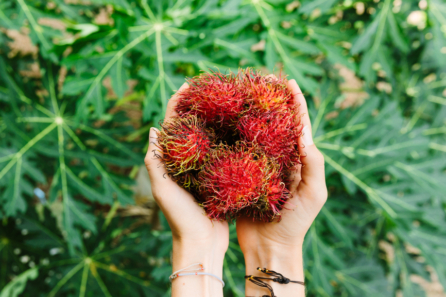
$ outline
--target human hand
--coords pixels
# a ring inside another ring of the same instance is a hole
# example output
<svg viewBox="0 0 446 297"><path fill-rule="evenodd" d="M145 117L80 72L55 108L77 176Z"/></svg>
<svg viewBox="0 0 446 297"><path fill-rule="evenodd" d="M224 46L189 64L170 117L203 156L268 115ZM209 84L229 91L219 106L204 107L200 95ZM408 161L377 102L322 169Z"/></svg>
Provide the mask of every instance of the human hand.
<svg viewBox="0 0 446 297"><path fill-rule="evenodd" d="M323 156L313 143L311 127L306 101L300 89L295 80L290 80L287 86L291 89L301 114L304 114L302 121L304 126L303 135L300 139L299 148L302 165L297 166L291 176L292 182L290 188L292 196L282 211L282 221L270 223L254 222L250 218L242 217L237 220L237 234L239 243L245 258L247 275L259 275L256 271L257 267L266 268L277 271L292 280L304 281L302 258L302 247L305 235L327 199L327 190L325 181L324 162ZM285 286L275 283L270 283L276 295L283 297L290 296L305 296L305 291L303 286L291 284ZM246 281L246 296L260 296L266 293L265 289Z"/></svg>
<svg viewBox="0 0 446 297"><path fill-rule="evenodd" d="M227 222L211 221L189 192L178 185L167 175L164 165L159 158L163 153L158 147L157 129L151 127L148 150L144 160L150 177L153 196L165 216L172 231L173 245L173 272L195 263L202 263L206 271L222 277L223 258L229 243L229 231ZM222 296L222 284L216 279L209 276L199 276L195 277L180 277L172 282L172 297L189 296ZM179 97L175 94L168 103L164 122L176 115L175 108ZM189 87L186 82L179 91Z"/></svg>

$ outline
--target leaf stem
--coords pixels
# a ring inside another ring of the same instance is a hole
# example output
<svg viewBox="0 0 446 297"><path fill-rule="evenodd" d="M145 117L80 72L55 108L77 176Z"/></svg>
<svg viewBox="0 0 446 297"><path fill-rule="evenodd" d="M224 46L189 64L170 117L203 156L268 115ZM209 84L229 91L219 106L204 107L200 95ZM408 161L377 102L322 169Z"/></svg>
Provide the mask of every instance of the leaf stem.
<svg viewBox="0 0 446 297"><path fill-rule="evenodd" d="M276 49L284 64L288 66L291 71L293 76L299 84L306 85L306 80L304 76L299 72L297 70L294 66L290 60L278 38L275 31L271 26L271 24L262 7L261 6L260 1L252 1L253 4L256 10L264 25L267 29L269 35Z"/></svg>
<svg viewBox="0 0 446 297"><path fill-rule="evenodd" d="M142 34L116 53L112 58L104 67L96 77L86 92L86 93L82 100L84 100L91 95L94 90L99 83L114 64L117 61L127 52L148 37L154 33L154 29L151 29Z"/></svg>
<svg viewBox="0 0 446 297"><path fill-rule="evenodd" d="M446 153L446 147L445 145L441 145L436 143L431 143L430 142L429 147L432 149L444 152Z"/></svg>
<svg viewBox="0 0 446 297"><path fill-rule="evenodd" d="M430 101L424 101L417 109L415 113L405 127L401 129L401 133L404 134L405 134L411 131L420 117L429 102Z"/></svg>
<svg viewBox="0 0 446 297"><path fill-rule="evenodd" d="M333 130L329 132L319 136L315 137L314 141L317 142L331 138L347 132L349 132L366 129L367 128L367 124L365 123L360 123L362 124L351 125L353 126L348 126L335 130Z"/></svg>
<svg viewBox="0 0 446 297"><path fill-rule="evenodd" d="M109 292L107 288L103 282L100 276L97 272L96 268L95 263L91 263L90 265L90 269L92 273L92 274L96 280L102 291L106 297L112 297L112 296Z"/></svg>
<svg viewBox="0 0 446 297"><path fill-rule="evenodd" d="M83 270L81 283L79 297L83 297L85 296L87 281L88 279L89 267L85 262L84 265Z"/></svg>
<svg viewBox="0 0 446 297"><path fill-rule="evenodd" d="M48 74L49 88L50 96L53 108L56 115L60 116L59 105L58 107L55 91L55 86L53 74L52 67L51 63L48 63Z"/></svg>
<svg viewBox="0 0 446 297"><path fill-rule="evenodd" d="M346 169L329 157L329 156L322 152L325 158L326 162L339 172L349 179L363 190L364 190L370 199L380 205L391 217L396 218L397 214L395 212L377 193L374 189L370 187Z"/></svg>
<svg viewBox="0 0 446 297"><path fill-rule="evenodd" d="M42 131L32 139L24 146L23 146L21 150L15 154L11 161L0 171L0 180L5 175L12 166L16 163L18 159L22 157L24 153L30 149L33 146L40 140L49 133L56 127L56 123L53 123L50 125Z"/></svg>
<svg viewBox="0 0 446 297"><path fill-rule="evenodd" d="M144 280L142 280L127 273L119 269L110 269L110 267L102 263L98 262L95 261L94 263L97 267L107 271L118 275L126 279L143 286L148 286L149 284L149 282Z"/></svg>
<svg viewBox="0 0 446 297"><path fill-rule="evenodd" d="M54 297L61 287L81 269L84 264L85 263L81 262L78 264L72 269L60 280L49 294L48 297Z"/></svg>

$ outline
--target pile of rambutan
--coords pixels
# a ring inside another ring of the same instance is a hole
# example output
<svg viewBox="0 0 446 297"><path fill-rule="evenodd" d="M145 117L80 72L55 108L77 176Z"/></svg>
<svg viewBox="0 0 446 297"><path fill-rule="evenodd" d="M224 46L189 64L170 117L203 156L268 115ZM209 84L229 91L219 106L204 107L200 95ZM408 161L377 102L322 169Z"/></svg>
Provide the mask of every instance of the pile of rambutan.
<svg viewBox="0 0 446 297"><path fill-rule="evenodd" d="M159 146L163 153L163 162L170 177L181 186L191 192L212 220L231 220L241 215L250 217L254 220L269 222L280 219L282 210L290 197L289 184L289 174L300 162L298 142L302 132L301 117L285 77L264 76L259 72L248 68L235 73L223 74L219 72L203 73L187 80L189 87L177 93L178 99L176 110L178 115L161 124L162 128L158 135Z"/></svg>

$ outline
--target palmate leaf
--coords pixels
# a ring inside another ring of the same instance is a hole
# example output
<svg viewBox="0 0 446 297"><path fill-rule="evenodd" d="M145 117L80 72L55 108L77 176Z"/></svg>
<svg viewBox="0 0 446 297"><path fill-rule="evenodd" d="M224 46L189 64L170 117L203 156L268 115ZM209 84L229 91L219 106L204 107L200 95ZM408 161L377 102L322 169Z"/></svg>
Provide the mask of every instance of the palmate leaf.
<svg viewBox="0 0 446 297"><path fill-rule="evenodd" d="M263 1L253 2L253 5L259 16L263 24L268 30L268 38L270 38L268 50L269 52L273 49L278 53L276 54L271 53L266 57L272 58L276 57L280 57L281 60L273 61L275 60L266 62L267 65L271 65L272 69L269 70L274 70L276 62L283 62L285 71L290 75L301 85L312 94L316 94L316 84L313 79L303 76L301 71L299 68L299 63L294 61L290 57L287 53L285 47L280 41L277 35L277 30L273 28L271 22L266 13L262 5Z"/></svg>
<svg viewBox="0 0 446 297"><path fill-rule="evenodd" d="M132 230L138 219L116 222L114 216L120 213L119 205L133 203L130 178L142 161L150 127L162 120L168 99L182 84L185 78L216 67L223 72L249 66L285 73L297 80L306 96L316 144L325 155L329 200L305 240L305 264L308 296L421 296L425 293L410 275L417 275L429 280L426 266L433 267L444 286L444 189L445 122L446 110L443 56L445 8L441 1L402 1L366 1L361 13L361 3L346 1L286 1L282 0L180 1L77 1L8 1L0 3L0 174L1 216L6 227L0 229L0 259L7 264L6 271L0 270L0 288L36 264L39 274L35 281L28 281L22 296L38 292L44 295L103 296L130 294L134 296L166 296L170 294L167 276L170 270L171 234L165 221L160 217L164 231ZM231 245L224 263L225 296L244 296L244 260L231 226ZM10 46L12 29L27 35L39 51L35 54L18 51L14 57ZM17 167L19 171L19 193L25 204L13 206L14 216L7 216L4 204L14 193ZM409 14L418 10L426 13L426 28L413 26L407 22ZM23 70L37 61L41 78L24 77ZM62 20L66 31L52 28L41 18ZM339 63L353 71L354 79L338 76ZM265 40L265 48L252 52L251 46ZM393 248L395 258L390 261L384 248ZM355 92L368 93L368 99L357 100ZM41 201L32 191L37 188L45 194ZM20 260L25 254L31 258L26 264ZM346 100L352 100L353 107L345 107ZM30 241L26 247L21 241L23 237Z"/></svg>
<svg viewBox="0 0 446 297"><path fill-rule="evenodd" d="M58 186L54 189L60 189L63 208L63 226L67 238L71 238L70 249L73 254L75 247L80 247L80 233L76 230L79 226L95 232L94 225L94 217L89 214L88 208L73 197L70 192L83 194L89 199L111 204L115 198L123 204L132 203L132 199L128 195L118 184L116 178L104 169L104 165L98 162L98 158L103 162L111 162L123 166L130 166L136 163L96 153L92 151L88 152L85 146L69 126L69 121L65 124L61 114L59 116L59 107L53 90L50 95L53 109L56 113L53 118L46 118L49 123L43 130L32 138L25 135L21 136L28 141L9 159L5 159L8 163L2 169L0 173L0 180L14 173L14 178L9 179L2 197L6 202L3 206L6 216L12 216L25 211L27 204L22 193L33 196L33 188L23 176L25 174L36 181L46 183L45 179L39 169L33 168L28 161L23 161L26 155L36 159L35 152L42 153L57 160L59 164L58 179L53 179L53 184ZM67 167L67 162L81 156L73 154L64 148L68 140L77 143L84 152L88 153L84 157L87 161L92 163L103 180L102 185L103 189L102 193L86 184ZM89 128L87 125L81 125L80 129L93 134L110 145L115 145L117 150L128 155L135 160L140 160L127 147L108 136L104 132ZM43 117L25 117L20 122L45 122ZM57 143L59 148L51 151L40 145L42 141L47 143L50 147ZM12 131L18 130L14 123L9 122L8 128ZM54 89L53 79L50 75L48 83L50 88ZM59 195L53 188L52 194ZM63 124L69 133L65 134ZM55 197L49 197L50 201L54 201ZM30 149L30 155L27 154Z"/></svg>
<svg viewBox="0 0 446 297"><path fill-rule="evenodd" d="M78 252L74 255L70 256L60 234L53 232L54 228L51 224L48 209L44 210L45 222L35 221L36 214L28 213L33 219L24 218L24 222L21 226L27 229L30 233L25 236L25 244L22 248L28 248L37 243L36 239L42 240L41 233L45 233L55 240L48 247L40 256L49 257L46 262L35 267L35 277L43 289L48 290L47 296L58 296L62 294L74 294L84 296L90 294L114 296L126 293L138 294L145 289L150 293L154 291L147 285L154 280L146 276L140 277L141 271L149 272L153 269L146 261L142 261L140 248L147 246L157 246L157 239L143 227L133 231L130 237L121 235L132 224L131 220L112 220L108 230L97 236L92 236L81 241L82 253ZM129 268L120 267L119 262L125 253L127 259L135 263ZM11 283L11 287L18 285L23 279L21 275ZM134 237L144 238L135 246ZM28 286L24 291L24 295L33 293ZM100 220L94 227L98 230L104 221ZM56 243L62 241L61 247ZM112 291L114 284L118 285ZM56 275L54 271L61 276Z"/></svg>
<svg viewBox="0 0 446 297"><path fill-rule="evenodd" d="M315 141L326 155L326 162L342 175L342 179L348 189L352 185L357 186L350 190L351 194L357 196L356 190L360 189L366 193L369 199L373 201L387 213L394 223L399 222L399 226L405 226L407 220L420 218L420 205L427 197L420 195L421 200L405 201L400 198L401 190L405 191L414 185L420 183L420 179L425 179L433 173L431 172L427 175L420 172L414 173L412 168L405 168L404 162L411 158L414 151L427 151L430 141L420 136L420 131L409 138L398 129L393 127L404 127L404 121L396 116L396 103L387 103L380 107L378 116L373 117L370 111L377 107L380 100L376 97L371 97L365 104L350 114L345 109L334 121L326 122L316 112L314 129L316 136ZM401 181L401 174L396 174L392 166L403 167L411 173L405 176L410 178L407 183L399 183L393 186L383 187L373 174L383 176L387 173ZM433 219L425 221L438 226L444 224L444 216L441 210ZM339 239L344 241L348 233L339 231L339 225L333 231ZM321 135L317 127L325 127L328 123L331 131ZM414 291L414 285L409 282L403 287L406 292ZM441 171L445 166L444 162L432 161L439 165L433 167ZM346 123L343 128L337 128L332 122ZM432 194L442 192L430 184ZM370 162L371 158L378 158L378 162ZM406 268L405 272L406 278L411 273ZM362 180L363 176L367 178L367 185ZM426 164L424 168L431 170L431 166ZM320 106L328 106L323 103L329 100L325 99ZM324 293L331 294L326 287ZM357 129L349 128L358 125ZM319 109L322 113L324 109L320 107ZM437 273L443 273L439 268ZM358 136L351 137L352 133ZM415 242L414 246L420 247ZM390 115L392 121L388 120ZM327 168L330 175L331 170Z"/></svg>

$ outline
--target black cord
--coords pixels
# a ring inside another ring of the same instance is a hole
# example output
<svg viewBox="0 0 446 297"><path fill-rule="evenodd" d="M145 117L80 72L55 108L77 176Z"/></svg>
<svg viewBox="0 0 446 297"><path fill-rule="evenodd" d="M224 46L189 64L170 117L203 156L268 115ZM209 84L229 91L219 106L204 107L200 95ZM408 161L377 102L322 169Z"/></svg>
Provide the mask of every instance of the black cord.
<svg viewBox="0 0 446 297"><path fill-rule="evenodd" d="M264 280L271 280L280 284L284 284L293 283L299 284L305 286L305 283L301 281L293 281L287 278L281 274L275 271L266 269L266 268L261 269L260 267L256 268L263 273L268 275L273 276L273 278L263 277L259 277L251 275L244 276L246 277L244 278L255 284L261 287L267 288L270 292L271 296L265 295L261 296L264 297L278 297L274 295L273 288L268 284L263 281Z"/></svg>

